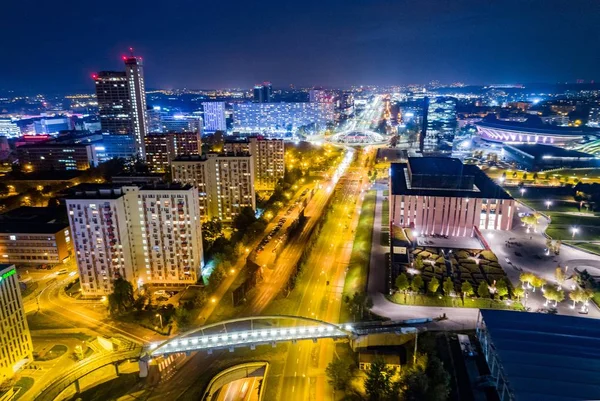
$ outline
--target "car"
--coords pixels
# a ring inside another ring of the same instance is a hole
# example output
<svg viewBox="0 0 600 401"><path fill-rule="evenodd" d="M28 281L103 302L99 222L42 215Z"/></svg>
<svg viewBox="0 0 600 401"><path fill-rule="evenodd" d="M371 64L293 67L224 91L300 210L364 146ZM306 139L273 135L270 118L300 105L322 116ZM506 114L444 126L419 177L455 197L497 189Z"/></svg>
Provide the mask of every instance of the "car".
<svg viewBox="0 0 600 401"><path fill-rule="evenodd" d="M522 254L520 252L516 251L515 250L514 254L519 257L522 257Z"/></svg>
<svg viewBox="0 0 600 401"><path fill-rule="evenodd" d="M158 297L165 296L167 295L165 290L158 290L154 292L154 295Z"/></svg>
<svg viewBox="0 0 600 401"><path fill-rule="evenodd" d="M511 264L511 262L509 258L507 257L505 257L505 262L509 264Z"/></svg>
<svg viewBox="0 0 600 401"><path fill-rule="evenodd" d="M69 273L67 272L69 271L65 268L59 270L55 273L58 275L61 275Z"/></svg>

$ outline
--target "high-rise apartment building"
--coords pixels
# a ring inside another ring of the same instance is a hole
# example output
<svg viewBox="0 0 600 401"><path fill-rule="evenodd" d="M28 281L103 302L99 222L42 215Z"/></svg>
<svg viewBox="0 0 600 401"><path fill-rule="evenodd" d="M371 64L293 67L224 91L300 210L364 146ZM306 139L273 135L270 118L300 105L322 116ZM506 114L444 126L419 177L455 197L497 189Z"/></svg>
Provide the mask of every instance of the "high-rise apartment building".
<svg viewBox="0 0 600 401"><path fill-rule="evenodd" d="M285 170L284 151L284 139L268 139L261 137L241 137L239 138L225 140L223 152L237 154L248 153L252 156L254 165L254 187L256 191L273 191L278 181L283 179Z"/></svg>
<svg viewBox="0 0 600 401"><path fill-rule="evenodd" d="M169 171L171 162L179 155L192 154L201 154L201 138L199 132L173 132L171 133L166 133L150 134L145 137L146 159L148 166L152 172L161 173Z"/></svg>
<svg viewBox="0 0 600 401"><path fill-rule="evenodd" d="M8 138L15 138L20 136L21 135L21 131L17 124L13 122L9 119L0 119L0 136L4 136Z"/></svg>
<svg viewBox="0 0 600 401"><path fill-rule="evenodd" d="M446 149L450 150L458 126L456 108L457 104L456 99L449 97L439 97L435 98L425 98L425 114L423 122L424 129L422 135L421 150L424 152L435 152Z"/></svg>
<svg viewBox="0 0 600 401"><path fill-rule="evenodd" d="M313 126L317 129L325 128L327 124L334 121L334 105L330 103L290 102L291 103L282 102L280 103L244 103L234 104L233 112L234 122L234 130L243 133L282 133L293 132L301 127L308 126Z"/></svg>
<svg viewBox="0 0 600 401"><path fill-rule="evenodd" d="M194 284L200 276L203 259L198 191L189 185L172 184L140 186L96 185L86 184L76 187L66 201L83 295L102 296L111 293L114 280L120 277L133 283L136 288L144 285L174 287Z"/></svg>
<svg viewBox="0 0 600 401"><path fill-rule="evenodd" d="M263 84L259 84L254 86L253 91L253 101L256 103L268 103L272 101L272 86L270 82L263 82Z"/></svg>
<svg viewBox="0 0 600 401"><path fill-rule="evenodd" d="M104 71L91 75L95 81L99 113L102 130L114 134L129 134L135 137L137 154L144 157L144 138L147 132L146 101L145 87L142 58L138 57L122 57L125 65L125 71Z"/></svg>
<svg viewBox="0 0 600 401"><path fill-rule="evenodd" d="M334 93L321 88L322 89L313 89L309 91L309 101L312 103L333 103L335 97Z"/></svg>
<svg viewBox="0 0 600 401"><path fill-rule="evenodd" d="M18 280L17 272L14 265L0 264L0 383L7 379L11 378L16 372L28 362L33 361L33 347L31 337L26 318Z"/></svg>
<svg viewBox="0 0 600 401"><path fill-rule="evenodd" d="M215 219L230 221L245 207L250 207L254 210L256 209L254 185L254 165L252 155L245 153L225 153L221 154L211 153L203 156L179 156L172 164L172 176L174 181L192 185L198 189L199 197L200 211L204 220Z"/></svg>
<svg viewBox="0 0 600 401"><path fill-rule="evenodd" d="M207 133L213 133L216 131L226 131L227 127L226 123L225 106L225 102L203 102L202 105L204 112L204 131Z"/></svg>

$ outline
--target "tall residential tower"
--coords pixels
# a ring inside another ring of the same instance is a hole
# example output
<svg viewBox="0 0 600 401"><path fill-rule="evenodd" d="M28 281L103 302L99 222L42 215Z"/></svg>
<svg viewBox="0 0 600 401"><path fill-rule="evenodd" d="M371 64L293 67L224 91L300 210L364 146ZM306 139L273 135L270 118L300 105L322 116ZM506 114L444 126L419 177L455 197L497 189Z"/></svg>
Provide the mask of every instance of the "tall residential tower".
<svg viewBox="0 0 600 401"><path fill-rule="evenodd" d="M113 134L134 135L136 144L136 153L143 158L145 154L144 143L144 138L147 132L146 101L145 87L142 58L132 56L128 57L124 56L125 71L104 71L92 75L95 82L101 127L103 131Z"/></svg>

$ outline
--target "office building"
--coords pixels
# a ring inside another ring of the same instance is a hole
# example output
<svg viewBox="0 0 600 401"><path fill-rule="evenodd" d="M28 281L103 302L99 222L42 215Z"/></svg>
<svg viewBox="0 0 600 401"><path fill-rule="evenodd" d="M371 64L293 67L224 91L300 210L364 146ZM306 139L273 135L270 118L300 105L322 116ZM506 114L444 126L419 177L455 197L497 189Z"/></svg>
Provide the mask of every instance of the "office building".
<svg viewBox="0 0 600 401"><path fill-rule="evenodd" d="M447 150L451 150L452 143L458 126L456 108L456 99L448 97L438 97L434 98L425 98L425 113L423 121L423 132L421 136L421 152L435 152Z"/></svg>
<svg viewBox="0 0 600 401"><path fill-rule="evenodd" d="M558 147L539 144L514 144L510 145L504 145L502 154L505 159L516 164L518 168L530 171L536 171L563 168L579 168L596 167L600 166L600 159L590 154Z"/></svg>
<svg viewBox="0 0 600 401"><path fill-rule="evenodd" d="M152 286L179 287L194 284L200 276L203 260L198 192L189 185L172 184L140 186L98 185L85 184L76 187L66 199L77 262L80 275L82 293L87 296L103 296L112 293L112 283L119 277L129 281L137 288L145 284Z"/></svg>
<svg viewBox="0 0 600 401"><path fill-rule="evenodd" d="M209 133L213 133L216 131L226 131L227 127L226 123L225 106L225 102L203 102L202 105L204 112L204 132Z"/></svg>
<svg viewBox="0 0 600 401"><path fill-rule="evenodd" d="M254 86L253 93L253 102L258 103L268 103L272 101L272 86L270 82L264 82L263 84L259 84Z"/></svg>
<svg viewBox="0 0 600 401"><path fill-rule="evenodd" d="M169 171L171 162L179 155L192 154L201 154L201 141L199 132L173 132L167 133L150 134L145 137L146 157L146 161L151 172L162 173Z"/></svg>
<svg viewBox="0 0 600 401"><path fill-rule="evenodd" d="M58 171L71 170L86 170L97 165L99 162L96 151L96 146L92 144L82 144L42 143L19 146L16 150L18 159L22 169L28 172L35 171L54 170Z"/></svg>
<svg viewBox="0 0 600 401"><path fill-rule="evenodd" d="M475 165L463 165L459 159L438 157L423 157L421 158L409 158L407 163L392 163L390 171L390 225L406 228L411 228L416 235L424 234L429 235L435 234L453 236L474 236L482 229L501 230L511 230L515 206L513 198Z"/></svg>
<svg viewBox="0 0 600 401"><path fill-rule="evenodd" d="M43 118L33 121L34 130L36 135L55 135L62 131L66 131L73 130L74 126L73 122L71 118L63 117L57 117L53 118Z"/></svg>
<svg viewBox="0 0 600 401"><path fill-rule="evenodd" d="M66 262L72 256L72 245L68 223L62 222L57 219L57 211L51 208L35 207L21 207L0 215L0 263L31 264L58 264Z"/></svg>
<svg viewBox="0 0 600 401"><path fill-rule="evenodd" d="M0 136L4 136L8 138L15 138L20 136L21 135L21 131L17 124L13 122L9 119L0 119Z"/></svg>
<svg viewBox="0 0 600 401"><path fill-rule="evenodd" d="M230 222L245 206L256 210L254 183L254 167L253 158L248 154L234 153L227 153L219 154L211 153L203 156L179 156L172 164L172 177L174 181L192 185L198 189L200 207L200 211L204 220L217 219Z"/></svg>
<svg viewBox="0 0 600 401"><path fill-rule="evenodd" d="M0 383L14 376L16 372L29 362L33 361L33 347L31 337L26 318L16 269L14 265L0 264Z"/></svg>
<svg viewBox="0 0 600 401"><path fill-rule="evenodd" d="M133 57L122 57L125 65L125 71L104 71L92 76L95 81L98 106L101 126L103 131L113 134L120 134L133 135L136 143L136 153L144 158L144 137L147 133L146 98L142 58Z"/></svg>
<svg viewBox="0 0 600 401"><path fill-rule="evenodd" d="M137 153L137 148L135 138L133 135L127 135L111 134L103 133L101 141L94 143L96 152L100 163L102 163L115 158L119 158L127 160L134 158Z"/></svg>
<svg viewBox="0 0 600 401"><path fill-rule="evenodd" d="M323 129L330 123L334 121L334 106L330 103L319 103L301 102L285 103L246 103L234 104L233 112L234 124L234 130L241 133L250 133L283 134L296 131L300 127L312 126L316 130Z"/></svg>
<svg viewBox="0 0 600 401"><path fill-rule="evenodd" d="M284 156L284 143L283 139L268 139L261 137L244 137L225 140L223 152L236 154L241 153L248 153L253 157L254 171L254 187L256 191L273 191L279 180L283 179L285 167Z"/></svg>

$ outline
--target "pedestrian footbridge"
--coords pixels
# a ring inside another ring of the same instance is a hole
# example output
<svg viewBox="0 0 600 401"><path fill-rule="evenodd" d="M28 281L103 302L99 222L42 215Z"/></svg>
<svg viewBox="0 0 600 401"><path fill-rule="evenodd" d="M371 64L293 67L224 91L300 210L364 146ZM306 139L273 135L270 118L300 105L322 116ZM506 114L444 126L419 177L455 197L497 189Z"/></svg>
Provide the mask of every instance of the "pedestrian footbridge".
<svg viewBox="0 0 600 401"><path fill-rule="evenodd" d="M253 349L258 345L269 344L273 346L281 342L294 342L302 340L310 340L315 341L326 338L334 339L351 338L372 333L393 332L402 332L407 329L406 325L426 322L407 321L375 322L334 324L306 317L279 315L275 316L259 316L228 320L200 327L163 342L151 343L144 352L147 357L152 357L175 353L205 351L211 354L214 350L227 349L232 353L235 348L246 347Z"/></svg>

